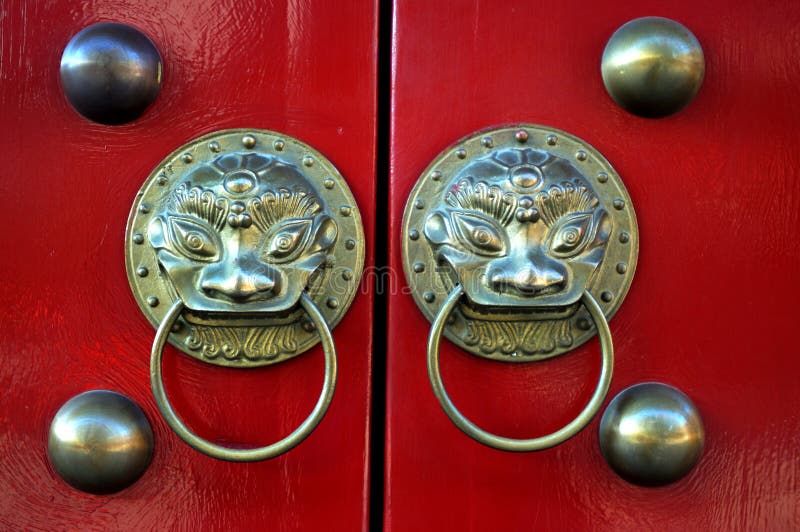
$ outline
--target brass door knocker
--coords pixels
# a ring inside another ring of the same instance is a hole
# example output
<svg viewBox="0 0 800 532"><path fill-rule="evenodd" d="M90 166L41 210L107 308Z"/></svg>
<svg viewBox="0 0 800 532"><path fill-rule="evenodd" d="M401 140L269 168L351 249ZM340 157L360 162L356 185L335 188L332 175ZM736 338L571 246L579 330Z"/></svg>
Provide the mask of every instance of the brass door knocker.
<svg viewBox="0 0 800 532"><path fill-rule="evenodd" d="M526 124L478 132L445 149L424 171L409 196L403 219L403 261L405 273L418 307L432 323L427 346L427 366L432 388L447 416L464 432L485 445L508 451L532 451L550 448L577 434L597 413L608 391L613 369L613 346L607 321L616 312L631 284L638 253L638 229L629 196L615 170L595 149L576 137L549 127ZM457 409L446 392L438 366L441 335L472 354L496 360L515 362L537 361L565 353L587 341L597 331L602 349L602 368L597 387L583 411L568 425L549 435L531 439L513 439L492 434L476 426Z"/></svg>
<svg viewBox="0 0 800 532"><path fill-rule="evenodd" d="M321 421L333 397L337 374L336 353L331 331L343 316L355 296L364 263L364 235L359 210L342 176L323 155L297 139L268 130L224 130L196 139L170 154L149 176L134 200L126 231L126 265L131 288L138 305L157 330L151 354L151 383L157 406L172 429L193 448L215 458L232 461L259 461L285 453L306 438ZM235 449L216 445L194 434L178 417L169 402L163 385L161 362L166 341L187 354L208 363L230 367L251 368L280 362L303 353L321 340L326 361L322 391L313 411L294 432L274 444L254 449Z"/></svg>

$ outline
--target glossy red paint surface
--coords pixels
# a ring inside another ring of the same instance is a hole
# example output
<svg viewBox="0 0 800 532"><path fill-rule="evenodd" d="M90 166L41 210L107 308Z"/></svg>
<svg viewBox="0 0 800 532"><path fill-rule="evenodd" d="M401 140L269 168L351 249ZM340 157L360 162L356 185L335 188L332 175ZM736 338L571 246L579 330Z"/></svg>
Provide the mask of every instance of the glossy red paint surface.
<svg viewBox="0 0 800 532"><path fill-rule="evenodd" d="M3 325L0 334L0 529L185 529L357 530L367 527L370 371L372 295L366 286L333 334L339 350L339 381L330 411L314 433L297 448L279 458L256 464L233 464L214 460L194 451L173 435L155 408L149 387L148 362L154 331L136 306L128 287L123 258L125 224L133 197L152 168L167 154L190 139L218 129L241 127L273 129L300 138L325 154L347 179L364 217L369 265L374 237L377 7L374 2L328 2L312 0L265 2L136 0L132 1L11 1L0 6L0 144L5 148L0 176L0 305ZM228 370L200 363L169 347L164 364L166 387L177 412L202 436L228 444L255 445L271 442L289 433L307 416L319 394L324 368L320 347L298 358L269 368L246 371ZM60 480L46 461L47 432L52 416L69 397L96 387L126 393L144 408L157 438L153 463L140 481L122 493L100 497L79 493ZM60 91L58 74L61 52L71 36L89 24L108 19L140 27L157 45L165 62L162 94L140 119L118 128L93 124L72 111Z"/></svg>
<svg viewBox="0 0 800 532"><path fill-rule="evenodd" d="M484 447L465 436L448 420L431 392L426 373L425 346L429 324L399 284L389 299L385 514L387 530L784 530L800 528L800 429L797 338L794 334L800 285L793 279L800 263L797 123L800 115L797 97L800 11L794 2L670 2L643 0L607 3L581 1L539 2L514 1L438 4L420 1L397 2L394 15L390 196L390 266L401 272L401 221L405 200L419 174L440 151L471 131L499 124L530 121L570 131L596 147L619 172L633 200L641 234L639 265L630 294L610 324L616 346L616 367L609 398L631 384L655 379L679 387L696 402L704 418L708 444L696 468L687 478L665 488L648 489L626 484L607 467L599 451L596 419L575 438L552 450L530 454L510 454ZM456 404L479 425L507 436L532 437L555 430L573 418L589 398L599 371L599 349L596 339L573 353L542 363L516 365L482 360L444 343L442 357L443 377ZM673 18L690 27L704 47L707 65L706 81L694 103L680 113L660 121L637 118L617 107L605 92L600 75L600 58L607 38L625 21L649 14Z"/></svg>

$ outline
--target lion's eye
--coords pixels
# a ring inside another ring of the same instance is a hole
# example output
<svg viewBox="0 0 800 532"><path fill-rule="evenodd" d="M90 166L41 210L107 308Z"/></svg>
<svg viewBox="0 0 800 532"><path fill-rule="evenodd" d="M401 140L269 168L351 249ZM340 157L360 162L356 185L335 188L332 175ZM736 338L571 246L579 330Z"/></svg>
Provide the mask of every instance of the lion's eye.
<svg viewBox="0 0 800 532"><path fill-rule="evenodd" d="M578 213L580 214L568 215L558 222L551 232L550 249L553 254L560 256L571 256L577 254L584 246L588 240L588 236L591 231L592 219L592 213Z"/></svg>
<svg viewBox="0 0 800 532"><path fill-rule="evenodd" d="M200 221L186 217L170 216L169 221L170 233L177 249L188 258L195 260L210 260L216 258L219 252L219 245L218 240L210 227Z"/></svg>
<svg viewBox="0 0 800 532"><path fill-rule="evenodd" d="M299 220L288 220L272 227L269 231L265 238L265 254L274 261L291 261L303 248L302 244L306 241L313 221L309 219L301 219Z"/></svg>
<svg viewBox="0 0 800 532"><path fill-rule="evenodd" d="M493 222L483 217L472 214L460 212L454 212L452 217L458 238L468 248L476 253L484 255L496 255L502 253L505 248L505 244L501 229L497 227Z"/></svg>

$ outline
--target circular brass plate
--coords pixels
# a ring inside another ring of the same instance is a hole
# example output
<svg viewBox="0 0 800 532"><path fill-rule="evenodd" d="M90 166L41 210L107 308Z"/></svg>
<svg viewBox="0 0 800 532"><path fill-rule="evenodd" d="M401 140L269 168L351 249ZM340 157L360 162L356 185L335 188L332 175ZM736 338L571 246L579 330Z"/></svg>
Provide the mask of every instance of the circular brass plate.
<svg viewBox="0 0 800 532"><path fill-rule="evenodd" d="M140 309L156 329L178 296L174 285L162 266L148 234L150 224L173 198L178 188L187 183L190 173L203 165L209 165L227 154L235 154L245 161L254 153L302 175L304 185L322 202L322 211L335 221L337 228L336 242L327 250L326 262L312 276L306 289L332 330L338 324L354 299L363 269L364 257L364 235L361 217L355 199L340 173L327 158L300 140L272 131L252 129L233 129L220 131L195 139L171 153L151 173L137 194L128 219L125 240L127 274L132 291ZM212 364L233 367L255 367L280 362L305 352L319 342L319 334L300 308L296 305L284 312L246 315L222 314L207 316L185 312L178 320L168 340L172 345L191 356ZM246 171L225 179L225 186L237 191L248 185L253 174ZM238 214L239 220L248 213Z"/></svg>
<svg viewBox="0 0 800 532"><path fill-rule="evenodd" d="M503 150L532 148L570 163L579 173L574 177L581 181L596 195L600 205L610 215L611 227L603 258L590 278L586 288L600 304L606 318L610 320L625 298L635 271L638 253L638 229L630 198L618 174L600 153L581 139L557 129L533 124L519 124L480 131L462 139L444 150L421 174L408 199L403 217L402 242L403 267L415 302L429 321L433 321L455 284L450 270L446 271L439 262L435 250L425 233L426 220L432 211L445 203L445 195L457 189L464 168L480 159L489 159ZM587 310L577 303L561 308L536 307L536 297L531 298L531 308L511 307L503 308L503 296L499 296L497 307L483 307L470 304L465 297L452 314L443 334L450 340L470 353L486 358L517 362L541 360L567 352L589 340L597 332ZM513 176L512 181L527 186L529 182Z"/></svg>

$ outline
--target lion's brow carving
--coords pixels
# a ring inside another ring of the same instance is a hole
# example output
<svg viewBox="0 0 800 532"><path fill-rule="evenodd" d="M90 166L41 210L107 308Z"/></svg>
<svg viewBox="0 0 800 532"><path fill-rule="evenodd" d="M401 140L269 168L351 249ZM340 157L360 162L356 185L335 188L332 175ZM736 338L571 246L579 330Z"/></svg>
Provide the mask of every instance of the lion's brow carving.
<svg viewBox="0 0 800 532"><path fill-rule="evenodd" d="M294 190L283 188L276 191L269 190L247 201L247 208L255 224L261 231L265 231L276 223L289 218L297 218L313 216L322 211L322 207L317 197L298 187ZM230 199L219 196L212 191L196 186L190 188L185 184L178 187L172 196L171 209L178 213L192 215L206 221L218 231L224 227L230 208Z"/></svg>
<svg viewBox="0 0 800 532"><path fill-rule="evenodd" d="M277 192L269 191L256 198L251 199L248 203L248 209L256 226L263 231L280 221L289 218L311 217L321 212L322 208L316 196L300 188L291 191L282 187Z"/></svg>
<svg viewBox="0 0 800 532"><path fill-rule="evenodd" d="M482 181L475 184L469 179L463 179L448 191L445 200L448 205L452 207L467 210L478 210L491 216L505 226L512 220L515 210L517 200L513 193L503 192L501 188L495 185L489 185Z"/></svg>
<svg viewBox="0 0 800 532"><path fill-rule="evenodd" d="M540 215L541 220L549 227L556 223L563 215L571 213L591 211L595 209L599 201L592 191L581 181L577 179L573 181L565 181L559 184L552 185L546 190L538 193L534 199L535 205Z"/></svg>
<svg viewBox="0 0 800 532"><path fill-rule="evenodd" d="M172 208L179 213L192 215L205 220L213 227L218 230L222 229L225 223L229 208L229 202L227 198L221 198L216 196L213 192L197 186L190 188L184 184L178 187L175 191L172 200Z"/></svg>
<svg viewBox="0 0 800 532"><path fill-rule="evenodd" d="M466 178L461 180L446 193L445 202L452 208L481 211L493 217L505 227L512 221L521 194L505 192L498 186L481 181L474 184L471 179ZM579 179L554 184L535 195L533 199L542 221L549 227L556 223L563 215L576 212L584 212L594 210L599 202L595 194Z"/></svg>

